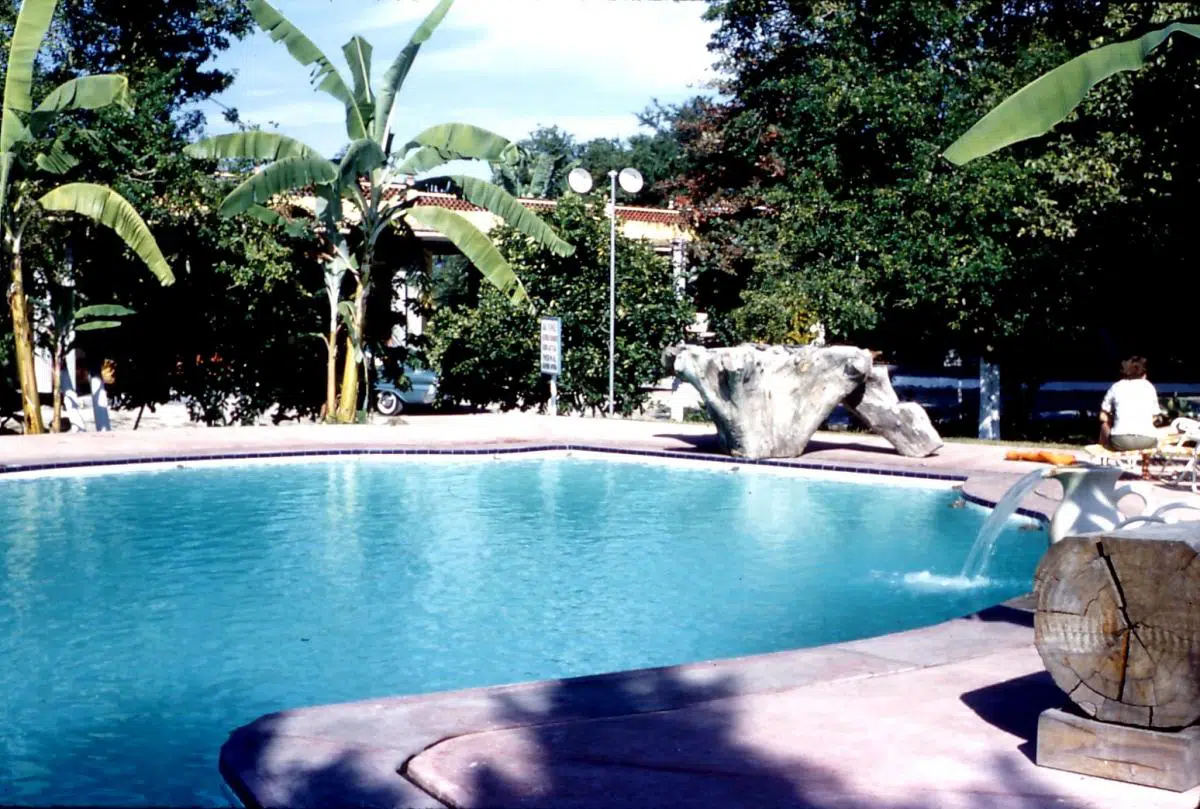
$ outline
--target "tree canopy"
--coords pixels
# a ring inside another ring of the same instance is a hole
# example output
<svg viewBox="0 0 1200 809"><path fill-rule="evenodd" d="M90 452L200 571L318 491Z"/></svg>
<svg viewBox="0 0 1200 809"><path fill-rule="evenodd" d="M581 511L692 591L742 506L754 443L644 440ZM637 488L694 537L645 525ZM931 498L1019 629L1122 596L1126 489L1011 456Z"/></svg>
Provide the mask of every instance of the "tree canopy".
<svg viewBox="0 0 1200 809"><path fill-rule="evenodd" d="M1075 114L1045 139L1023 142L959 170L940 156L944 150L995 104L1045 71L1098 43L1128 38L1160 22L1197 12L1197 4L1057 1L1033 3L941 2L934 0L837 0L797 3L780 0L721 0L707 12L719 25L711 46L719 59L721 100L701 104L699 115L674 127L683 148L682 169L673 187L700 234L697 298L728 340L740 338L738 309L776 298L779 308L821 318L834 338L867 343L891 358L938 368L947 349L1012 358L1025 375L1108 373L1117 352L1155 352L1160 376L1181 363L1181 326L1167 321L1152 333L1131 306L1131 287L1153 298L1155 285L1184 273L1188 212L1200 188L1187 148L1200 126L1200 68L1196 41L1174 38L1132 82L1126 73L1098 85ZM1147 279L1133 267L1152 267Z"/></svg>
<svg viewBox="0 0 1200 809"><path fill-rule="evenodd" d="M60 0L35 82L45 88L76 75L120 69L130 82L134 112L105 109L73 116L63 127L64 142L82 162L73 176L114 187L144 215L177 277L176 285L164 289L147 276L117 239L79 222L55 233L38 255L46 271L62 265L70 248L80 303L123 303L138 312L118 329L81 335L77 343L92 363L111 358L117 366L116 399L125 406L151 405L182 397L191 403L195 416L209 421L254 418L275 401L291 412L316 412L320 392L305 389L302 370L308 362L321 367L319 344L306 345L299 325L320 316L320 274L304 268L318 266L298 243L280 245L264 223L223 223L209 203L217 190L207 168L181 154L205 122L196 105L228 87L234 76L213 66L213 58L253 24L242 0L147 0L134 15L118 0ZM0 28L12 25L16 3L0 6ZM32 295L48 297L36 273ZM0 363L7 338L0 334Z"/></svg>
<svg viewBox="0 0 1200 809"><path fill-rule="evenodd" d="M643 175L645 186L637 195L630 195L618 187L618 202L649 206L660 206L668 203L668 181L682 170L682 149L675 130L679 123L690 120L697 112L699 101L669 108L655 101L637 116L644 130L626 138L596 138L583 142L556 126L540 127L518 143L522 157L511 165L494 167L493 180L515 195L535 198L556 199L568 193L567 177L572 168L582 167L591 173L599 191L607 192L607 172L632 167Z"/></svg>

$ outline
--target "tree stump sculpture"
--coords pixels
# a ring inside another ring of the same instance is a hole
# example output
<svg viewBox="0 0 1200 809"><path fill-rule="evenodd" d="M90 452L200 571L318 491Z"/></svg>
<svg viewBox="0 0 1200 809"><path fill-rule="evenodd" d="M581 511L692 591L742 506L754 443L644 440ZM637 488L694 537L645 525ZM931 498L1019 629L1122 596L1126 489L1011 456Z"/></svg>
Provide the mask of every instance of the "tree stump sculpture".
<svg viewBox="0 0 1200 809"><path fill-rule="evenodd" d="M1116 531L1068 538L1052 545L1040 563L1035 576L1035 644L1050 675L1084 713L1098 720L1155 729L1182 728L1200 719L1200 529L1200 521L1168 525L1141 525Z"/></svg>
<svg viewBox="0 0 1200 809"><path fill-rule="evenodd" d="M849 346L772 346L745 344L733 347L710 349L697 346L675 346L664 351L664 364L667 370L695 387L716 424L722 446L733 455L749 458L795 457L802 454L811 437L840 402L907 456L920 457L931 455L943 445L923 408L913 403L901 404L891 385L886 368L874 365L869 351Z"/></svg>

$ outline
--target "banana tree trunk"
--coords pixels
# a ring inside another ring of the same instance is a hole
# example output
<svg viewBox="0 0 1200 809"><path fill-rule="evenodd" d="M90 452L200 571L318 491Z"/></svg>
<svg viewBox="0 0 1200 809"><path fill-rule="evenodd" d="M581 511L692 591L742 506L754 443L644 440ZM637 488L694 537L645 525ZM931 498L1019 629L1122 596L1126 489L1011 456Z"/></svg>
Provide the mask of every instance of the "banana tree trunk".
<svg viewBox="0 0 1200 809"><path fill-rule="evenodd" d="M19 382L21 390L24 430L25 434L41 434L46 431L42 417L36 376L29 302L25 294L19 240L13 251L11 270L11 284L8 298L12 319Z"/></svg>
<svg viewBox="0 0 1200 809"><path fill-rule="evenodd" d="M336 376L337 350L337 325L335 321L328 336L327 345L328 352L327 365L327 374L325 416L326 420L333 420L337 410L337 381Z"/></svg>
<svg viewBox="0 0 1200 809"><path fill-rule="evenodd" d="M354 311L355 323L347 329L346 348L341 394L336 419L341 423L353 423L356 419L359 396L359 374L358 362L355 357L354 333L357 333L360 350L365 332L365 327L367 286L359 283L356 288L354 303Z"/></svg>
<svg viewBox="0 0 1200 809"><path fill-rule="evenodd" d="M336 414L336 420L340 423L353 423L357 409L358 387L358 364L354 358L354 347L352 337L348 334L346 338L345 357L340 397Z"/></svg>
<svg viewBox="0 0 1200 809"><path fill-rule="evenodd" d="M62 376L63 355L60 339L54 347L52 357L52 390L53 412L51 426L51 433L62 433L62 415L63 399Z"/></svg>

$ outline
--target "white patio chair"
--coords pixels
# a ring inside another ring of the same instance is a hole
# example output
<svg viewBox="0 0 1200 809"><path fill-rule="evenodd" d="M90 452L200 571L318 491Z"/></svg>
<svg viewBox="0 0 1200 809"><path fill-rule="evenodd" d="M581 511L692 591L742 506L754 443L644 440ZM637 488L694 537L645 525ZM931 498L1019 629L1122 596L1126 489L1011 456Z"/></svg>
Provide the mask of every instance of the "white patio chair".
<svg viewBox="0 0 1200 809"><path fill-rule="evenodd" d="M1179 483L1186 482L1190 477L1190 488L1193 493L1200 493L1200 482L1198 482L1198 456L1200 456L1200 421L1188 418L1177 418L1171 425L1172 429L1178 433L1178 438L1171 447L1165 448L1166 454L1185 461L1185 465L1174 478L1172 482Z"/></svg>

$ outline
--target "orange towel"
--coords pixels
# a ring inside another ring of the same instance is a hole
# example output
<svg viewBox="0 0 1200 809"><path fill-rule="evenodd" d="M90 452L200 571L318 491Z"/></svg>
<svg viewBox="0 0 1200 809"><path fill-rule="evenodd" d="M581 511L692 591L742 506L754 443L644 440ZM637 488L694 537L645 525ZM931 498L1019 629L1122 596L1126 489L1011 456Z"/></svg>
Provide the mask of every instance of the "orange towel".
<svg viewBox="0 0 1200 809"><path fill-rule="evenodd" d="M1019 460L1046 463L1059 466L1073 465L1077 460L1074 454L1060 451L1048 450L1013 450L1006 453L1005 460Z"/></svg>

